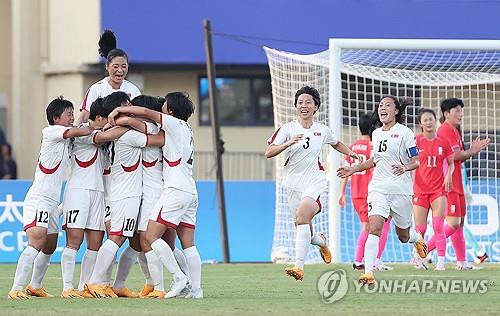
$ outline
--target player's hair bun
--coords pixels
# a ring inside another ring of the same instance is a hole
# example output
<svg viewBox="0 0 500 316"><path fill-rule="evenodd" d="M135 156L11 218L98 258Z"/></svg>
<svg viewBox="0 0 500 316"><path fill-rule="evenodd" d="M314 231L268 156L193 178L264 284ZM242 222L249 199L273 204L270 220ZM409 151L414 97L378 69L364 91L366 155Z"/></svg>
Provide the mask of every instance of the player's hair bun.
<svg viewBox="0 0 500 316"><path fill-rule="evenodd" d="M98 43L99 47L99 53L103 58L107 58L108 53L113 49L115 49L117 45L116 38L114 33L112 30L106 29L101 35Z"/></svg>

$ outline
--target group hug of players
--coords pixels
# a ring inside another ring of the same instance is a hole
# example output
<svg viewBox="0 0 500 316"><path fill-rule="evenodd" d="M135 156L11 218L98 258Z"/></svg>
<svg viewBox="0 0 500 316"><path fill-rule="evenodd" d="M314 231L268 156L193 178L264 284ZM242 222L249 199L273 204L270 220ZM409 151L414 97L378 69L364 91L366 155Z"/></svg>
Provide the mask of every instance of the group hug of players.
<svg viewBox="0 0 500 316"><path fill-rule="evenodd" d="M13 299L28 299L32 297L52 297L41 284L57 245L60 217L66 234L66 244L61 257L61 268L63 287L61 298L99 298L130 297L157 298L203 298L201 283L201 259L194 242L198 197L192 171L194 149L193 132L187 121L194 111L194 104L184 92L170 92L164 98L142 95L137 87L125 79L128 71L128 56L123 50L116 48L116 39L111 31L105 31L99 41L99 51L106 60L107 76L90 87L83 101L79 118L74 124L73 103L61 97L55 99L47 105L46 114L49 125L43 129L41 147L33 183L26 196L23 208L23 218L28 244L19 257L12 288L7 297ZM145 278L144 287L137 293L124 286L133 264L138 261ZM85 237L87 246L82 262L79 286L75 288L73 284L76 256ZM115 278L111 284L112 270L117 252L128 238L129 244L120 255ZM173 281L168 291L164 289L163 266L172 274ZM60 197L63 181L69 174L61 204ZM178 236L183 250L177 249L174 242ZM102 243L105 231L108 239ZM32 271L32 279L26 287Z"/></svg>

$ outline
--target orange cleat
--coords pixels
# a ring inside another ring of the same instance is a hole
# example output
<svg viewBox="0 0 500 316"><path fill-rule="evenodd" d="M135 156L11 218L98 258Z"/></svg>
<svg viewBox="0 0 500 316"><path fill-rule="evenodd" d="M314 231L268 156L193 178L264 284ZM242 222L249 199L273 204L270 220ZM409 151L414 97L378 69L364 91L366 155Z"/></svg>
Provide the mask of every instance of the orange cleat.
<svg viewBox="0 0 500 316"><path fill-rule="evenodd" d="M301 281L303 280L304 272L303 270L295 266L291 267L289 267L285 268L285 273L290 276L295 278L297 281Z"/></svg>
<svg viewBox="0 0 500 316"><path fill-rule="evenodd" d="M45 288L42 287L38 289L34 289L31 285L31 284L26 287L26 293L31 296L39 297L44 298L49 298L54 297L54 296L46 292Z"/></svg>
<svg viewBox="0 0 500 316"><path fill-rule="evenodd" d="M358 281L359 283L364 285L365 284L371 285L375 283L375 279L373 273L371 272L366 272L359 277Z"/></svg>
<svg viewBox="0 0 500 316"><path fill-rule="evenodd" d="M9 292L8 297L10 299L27 299L25 300L31 299L31 296L27 295L24 291L17 290Z"/></svg>
<svg viewBox="0 0 500 316"><path fill-rule="evenodd" d="M62 292L61 294L61 298L83 298L79 291L73 288Z"/></svg>
<svg viewBox="0 0 500 316"><path fill-rule="evenodd" d="M141 298L145 298L148 294L154 291L154 287L153 285L145 284L139 293L139 297Z"/></svg>
<svg viewBox="0 0 500 316"><path fill-rule="evenodd" d="M118 297L134 298L138 298L139 296L140 295L136 292L130 290L126 287L120 289L116 288L112 288L112 290L117 296Z"/></svg>

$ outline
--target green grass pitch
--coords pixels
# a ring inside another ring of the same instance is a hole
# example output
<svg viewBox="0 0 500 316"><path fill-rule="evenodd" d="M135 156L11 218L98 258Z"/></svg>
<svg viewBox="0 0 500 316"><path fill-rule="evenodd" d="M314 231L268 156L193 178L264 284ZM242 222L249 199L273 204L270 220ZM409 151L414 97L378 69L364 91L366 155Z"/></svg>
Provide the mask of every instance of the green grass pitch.
<svg viewBox="0 0 500 316"><path fill-rule="evenodd" d="M14 264L1 264L0 269L0 315L85 315L90 316L113 315L205 315L341 315L436 315L498 315L500 311L500 264L483 264L484 269L479 271L456 271L452 265L448 265L446 271L440 272L415 270L411 265L394 265L395 270L376 273L378 279L422 280L453 279L488 279L487 292L482 294L446 294L431 292L417 294L383 293L370 294L365 292L356 293L353 284L360 272L351 270L349 265L306 265L304 281L300 282L291 279L283 273L284 265L260 264L227 264L203 265L203 285L205 296L204 300L169 299L62 299L58 297L49 299L15 300L6 299L15 269ZM347 271L349 290L344 298L337 302L330 304L323 303L316 288L316 283L323 271L342 269ZM62 287L59 264L52 264L49 268L44 284L49 293L59 296ZM143 279L139 267L135 265L127 282L128 287L137 290L143 285ZM78 266L74 275L80 275ZM166 286L171 281L167 277Z"/></svg>

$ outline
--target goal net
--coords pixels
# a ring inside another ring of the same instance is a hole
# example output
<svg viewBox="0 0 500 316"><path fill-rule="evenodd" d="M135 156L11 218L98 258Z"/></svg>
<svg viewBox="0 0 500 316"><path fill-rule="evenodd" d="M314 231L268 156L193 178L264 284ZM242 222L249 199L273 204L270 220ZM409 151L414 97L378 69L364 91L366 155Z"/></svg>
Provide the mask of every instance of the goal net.
<svg viewBox="0 0 500 316"><path fill-rule="evenodd" d="M466 229L468 253L471 261L478 253L487 252L491 261L500 261L500 240L498 202L500 198L498 187L500 175L500 133L496 123L500 116L500 106L495 105L500 99L500 44L495 41L455 41L383 40L379 42L367 40L368 44L364 46L350 40L338 46L333 45L331 39L329 50L317 54L301 55L280 51L265 47L271 73L275 124L276 128L296 118L296 113L293 105L295 92L306 84L319 89L323 102L314 119L328 125L347 146L361 136L357 126L359 116L368 111L372 111L382 95L394 95L400 98L409 97L414 101L406 110L407 126L419 133L417 114L420 107L431 107L440 118L439 102L445 98L454 97L462 99L465 104L461 129L466 148L477 136L491 138L491 143L487 149L464 163L467 182L466 186L471 193L467 208ZM314 219L314 230L328 235L335 262L352 262L360 225L358 217L352 206L347 184L347 206L341 210L338 205L340 179L336 177L335 171L343 162L344 157L334 151L328 150L327 176L329 183L328 202ZM281 184L284 159L280 155L276 161L276 208L274 238L271 257L274 262L290 262L294 260L295 230L288 207L286 189ZM388 262L403 262L411 259L412 247L399 242L392 227L382 259ZM320 262L321 258L316 248L311 246L306 262ZM448 244L447 260L454 260L453 248ZM427 235L432 234L432 226L428 226Z"/></svg>

